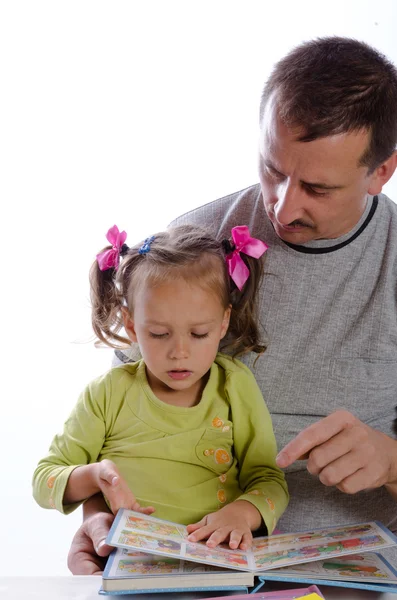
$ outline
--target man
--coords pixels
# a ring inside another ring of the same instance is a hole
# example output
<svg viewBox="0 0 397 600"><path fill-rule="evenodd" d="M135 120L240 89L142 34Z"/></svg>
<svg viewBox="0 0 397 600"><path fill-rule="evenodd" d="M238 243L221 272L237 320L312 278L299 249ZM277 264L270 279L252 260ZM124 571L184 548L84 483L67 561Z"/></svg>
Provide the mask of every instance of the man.
<svg viewBox="0 0 397 600"><path fill-rule="evenodd" d="M229 236L231 226L248 224L252 235L267 241L269 248L260 298L260 316L269 347L254 365L253 356L245 360L256 376L271 413L280 452L277 463L286 470L291 502L278 527L289 532L316 526L378 519L397 532L397 442L392 435L397 396L397 206L380 192L397 167L397 70L377 51L355 40L333 37L302 44L277 64L263 91L260 114L260 145L259 168L260 184L218 200L178 218L176 224L191 223L212 227L220 237ZM86 521L75 536L68 563L73 573L91 573L101 568L93 550L108 529L112 516L102 511L103 499L93 498L86 504ZM106 555L110 548L103 546L98 553Z"/></svg>

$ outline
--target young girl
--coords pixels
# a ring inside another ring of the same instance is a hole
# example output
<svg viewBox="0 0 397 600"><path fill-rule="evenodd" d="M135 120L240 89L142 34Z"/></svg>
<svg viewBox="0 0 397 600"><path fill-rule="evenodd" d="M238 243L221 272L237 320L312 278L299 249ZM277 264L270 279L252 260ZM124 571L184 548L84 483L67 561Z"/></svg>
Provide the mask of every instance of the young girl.
<svg viewBox="0 0 397 600"><path fill-rule="evenodd" d="M275 464L276 446L270 416L253 375L242 362L218 352L219 344L228 331L227 346L233 357L249 351L262 352L255 320L255 294L262 272L260 257L268 247L262 242L250 237L248 228L243 226L232 229L233 242L219 242L202 230L184 225L157 234L131 249L125 243L126 235L114 226L106 236L112 245L100 253L91 270L92 323L99 340L113 347L132 342L138 342L143 360L117 367L88 385L66 423L62 434L54 437L48 456L40 461L33 478L34 497L41 506L69 513L84 500L102 491L114 514L121 506L189 525L189 540L208 539L207 544L212 547L227 539L231 548L247 549L251 545L252 531L264 526L270 535L287 504L288 496L284 475ZM129 340L120 334L123 326Z"/></svg>

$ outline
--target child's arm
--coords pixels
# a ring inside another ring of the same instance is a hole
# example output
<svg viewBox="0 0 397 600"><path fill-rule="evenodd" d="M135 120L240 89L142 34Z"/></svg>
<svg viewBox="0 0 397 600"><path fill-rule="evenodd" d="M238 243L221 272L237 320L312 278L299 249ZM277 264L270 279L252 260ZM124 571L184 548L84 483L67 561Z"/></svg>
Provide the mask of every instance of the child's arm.
<svg viewBox="0 0 397 600"><path fill-rule="evenodd" d="M73 470L68 479L64 494L63 501L64 505L72 504L91 497L101 491L108 500L112 513L116 514L119 508L126 508L146 514L151 514L156 510L152 507L141 507L124 479L120 474L116 466L112 461L106 459L100 462L88 465L80 466Z"/></svg>
<svg viewBox="0 0 397 600"><path fill-rule="evenodd" d="M108 499L113 510L123 506L130 508L135 505L135 509L150 513L154 511L150 506L148 511L139 508L135 498L113 463L109 461L98 462L111 420L109 413L110 398L115 398L110 389L109 374L92 382L81 395L65 425L62 433L53 439L48 455L40 461L33 476L33 494L37 502L45 508L54 508L66 514L72 512L80 502L101 491Z"/></svg>

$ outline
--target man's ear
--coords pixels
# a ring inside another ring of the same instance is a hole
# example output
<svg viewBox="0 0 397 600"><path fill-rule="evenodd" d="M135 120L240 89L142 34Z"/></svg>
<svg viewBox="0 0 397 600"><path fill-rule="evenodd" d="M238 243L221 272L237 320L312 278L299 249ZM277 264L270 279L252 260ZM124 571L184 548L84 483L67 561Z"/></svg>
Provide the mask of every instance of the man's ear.
<svg viewBox="0 0 397 600"><path fill-rule="evenodd" d="M125 306L121 308L122 312L124 328L128 336L131 341L137 343L137 338L135 330L134 323L133 319L128 310Z"/></svg>
<svg viewBox="0 0 397 600"><path fill-rule="evenodd" d="M229 326L231 311L231 305L229 305L225 310L221 328L221 339L223 339L227 332Z"/></svg>
<svg viewBox="0 0 397 600"><path fill-rule="evenodd" d="M367 192L371 195L375 195L381 193L383 186L387 183L394 173L397 167L397 150L393 155L378 167L375 170L370 177L370 184Z"/></svg>

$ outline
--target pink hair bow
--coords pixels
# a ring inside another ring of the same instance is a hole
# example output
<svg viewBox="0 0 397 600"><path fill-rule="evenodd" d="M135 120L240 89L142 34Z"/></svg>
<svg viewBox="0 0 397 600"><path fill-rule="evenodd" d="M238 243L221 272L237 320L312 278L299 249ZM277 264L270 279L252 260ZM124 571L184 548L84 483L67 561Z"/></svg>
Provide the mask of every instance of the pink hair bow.
<svg viewBox="0 0 397 600"><path fill-rule="evenodd" d="M232 228L231 232L235 248L231 253L226 256L226 260L230 276L240 291L241 291L249 276L249 270L240 255L240 251L255 258L260 258L268 248L267 244L260 240L251 237L247 226L237 226Z"/></svg>
<svg viewBox="0 0 397 600"><path fill-rule="evenodd" d="M127 238L127 233L124 231L120 232L117 226L115 225L107 231L106 237L110 244L112 244L112 248L104 251L96 255L96 257L100 270L103 271L113 268L117 269L118 268L121 249Z"/></svg>

